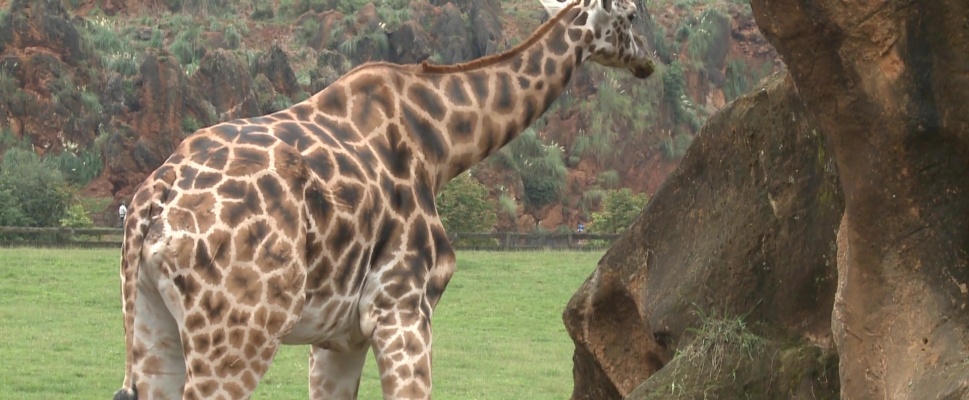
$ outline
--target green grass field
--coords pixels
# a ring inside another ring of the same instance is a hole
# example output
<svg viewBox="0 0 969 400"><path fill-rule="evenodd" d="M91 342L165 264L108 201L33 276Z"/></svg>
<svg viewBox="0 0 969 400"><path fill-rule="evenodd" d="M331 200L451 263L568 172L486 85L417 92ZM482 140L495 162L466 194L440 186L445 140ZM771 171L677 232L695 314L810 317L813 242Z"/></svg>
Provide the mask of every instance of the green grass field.
<svg viewBox="0 0 969 400"><path fill-rule="evenodd" d="M511 253L465 252L458 253L458 269L434 315L434 398L443 399L565 399L572 393L572 345L560 318L567 300L594 268L602 253L556 252ZM0 249L0 399L108 399L120 386L123 375L124 353L118 278L118 250L94 250ZM254 399L307 399L307 350L304 346L283 346ZM379 379L371 356L365 369L360 399L380 399Z"/></svg>

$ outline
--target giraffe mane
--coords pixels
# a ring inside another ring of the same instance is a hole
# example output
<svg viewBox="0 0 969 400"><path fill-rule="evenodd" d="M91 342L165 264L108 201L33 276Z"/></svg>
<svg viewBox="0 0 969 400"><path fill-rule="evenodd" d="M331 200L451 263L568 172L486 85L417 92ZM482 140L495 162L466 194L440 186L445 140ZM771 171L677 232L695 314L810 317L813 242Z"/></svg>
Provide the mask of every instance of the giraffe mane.
<svg viewBox="0 0 969 400"><path fill-rule="evenodd" d="M420 71L426 73L458 73L480 68L509 60L518 55L524 52L525 49L535 44L559 22L565 18L569 11L579 6L582 2L572 2L539 27L528 39L505 52L484 57L463 63L451 65L439 65L431 64L425 61L420 64Z"/></svg>

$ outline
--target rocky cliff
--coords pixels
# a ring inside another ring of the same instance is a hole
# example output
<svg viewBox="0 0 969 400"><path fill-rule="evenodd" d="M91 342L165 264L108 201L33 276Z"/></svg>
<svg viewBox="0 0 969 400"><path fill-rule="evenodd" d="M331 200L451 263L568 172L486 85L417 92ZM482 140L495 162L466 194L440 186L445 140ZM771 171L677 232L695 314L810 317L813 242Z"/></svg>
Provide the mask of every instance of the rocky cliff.
<svg viewBox="0 0 969 400"><path fill-rule="evenodd" d="M97 178L85 185L83 195L121 200L193 130L215 122L267 113L286 107L327 86L353 66L368 61L455 63L501 51L525 39L546 17L538 1L314 1L233 3L222 1L188 2L159 0L144 2L121 0L54 1L0 0L0 138L0 155L7 140L29 141L38 153L49 155L87 152L100 158ZM646 32L659 59L667 63L647 85L638 85L624 74L593 67L580 69L567 93L533 128L542 144L562 149L559 161L565 181L552 183L560 189L548 203L532 204L519 170L494 160L475 168L475 177L492 189L491 196L510 202L496 228L501 230L572 229L599 209L603 191L625 187L651 195L679 161L703 120L779 66L776 54L754 27L750 7L734 1L685 2L664 0L647 3L639 29Z"/></svg>
<svg viewBox="0 0 969 400"><path fill-rule="evenodd" d="M569 302L564 315L565 324L576 345L574 399L731 398L812 398L807 395L837 392L836 363L830 330L831 310L836 284L835 232L842 213L842 197L832 155L788 76L778 76L760 90L736 100L708 121L683 160L633 226L608 251L590 277Z"/></svg>
<svg viewBox="0 0 969 400"><path fill-rule="evenodd" d="M681 163L637 221L609 251L566 308L563 320L576 344L574 399L732 398L969 399L969 257L969 196L969 74L969 3L962 1L912 2L851 2L820 0L751 0L757 22L787 65L791 73L727 106L708 121Z"/></svg>
<svg viewBox="0 0 969 400"><path fill-rule="evenodd" d="M840 371L843 399L890 399L969 398L969 237L969 74L969 3L961 0L943 0L928 2L849 2L822 0L751 0L758 23L786 61L808 111L815 116L837 162L845 198L845 211L838 229L838 288L833 315L833 333L841 360Z"/></svg>

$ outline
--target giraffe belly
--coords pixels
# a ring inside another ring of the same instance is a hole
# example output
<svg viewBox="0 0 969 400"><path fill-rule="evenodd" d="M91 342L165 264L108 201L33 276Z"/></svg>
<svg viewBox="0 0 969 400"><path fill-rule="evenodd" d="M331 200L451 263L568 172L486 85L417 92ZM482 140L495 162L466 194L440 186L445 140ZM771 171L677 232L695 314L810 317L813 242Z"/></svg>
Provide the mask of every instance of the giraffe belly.
<svg viewBox="0 0 969 400"><path fill-rule="evenodd" d="M366 345L367 341L361 330L358 309L356 305L356 298L331 298L324 302L319 302L308 300L297 323L291 331L281 339L284 344L311 344L338 352L356 350Z"/></svg>

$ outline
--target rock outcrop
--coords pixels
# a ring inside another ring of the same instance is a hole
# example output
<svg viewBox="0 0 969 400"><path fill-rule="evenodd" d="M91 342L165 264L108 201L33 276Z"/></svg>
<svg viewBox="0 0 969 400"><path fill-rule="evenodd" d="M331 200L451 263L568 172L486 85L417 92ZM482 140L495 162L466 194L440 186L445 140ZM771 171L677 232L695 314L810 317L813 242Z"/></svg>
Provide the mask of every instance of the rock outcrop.
<svg viewBox="0 0 969 400"><path fill-rule="evenodd" d="M300 89L294 72L289 61L288 56L279 44L273 44L267 52L261 54L255 61L253 67L253 71L256 76L263 74L271 83L274 90L287 96L292 96Z"/></svg>
<svg viewBox="0 0 969 400"><path fill-rule="evenodd" d="M129 100L129 118L113 120L104 150L105 160L105 179L111 183L112 191L122 196L129 195L144 178L170 155L185 136L196 128L217 122L215 109L202 96L198 89L191 84L175 57L164 51L147 53L139 69L139 78L135 83L134 97Z"/></svg>
<svg viewBox="0 0 969 400"><path fill-rule="evenodd" d="M73 78L72 70L82 64L88 55L81 44L81 36L68 15L59 2L34 2L18 0L11 3L0 24L0 106L0 124L11 129L17 137L36 136L34 146L39 153L60 152L66 145L87 147L94 141L98 122L95 118L98 110L83 107L81 88L93 83L82 77Z"/></svg>
<svg viewBox="0 0 969 400"><path fill-rule="evenodd" d="M247 67L236 59L232 54L227 51L219 49L208 53L200 62L199 68L192 76L190 80L192 86L198 88L215 109L219 116L220 121L258 116L260 111L252 77L249 74Z"/></svg>
<svg viewBox="0 0 969 400"><path fill-rule="evenodd" d="M476 58L496 53L500 47L504 42L500 17L501 13L500 4L496 1L477 1L472 4L469 17L471 21L472 38L474 49L473 57Z"/></svg>
<svg viewBox="0 0 969 400"><path fill-rule="evenodd" d="M771 389L758 398L795 399L813 390L817 394L837 392L837 379L821 379L836 366L830 335L831 310L835 291L835 234L842 212L842 198L831 154L801 102L790 78L778 77L769 85L732 103L707 122L679 166L636 221L603 257L597 268L570 301L563 316L568 332L575 342L573 399L601 399L694 398L696 388L708 388L712 398L730 398L743 383ZM704 341L717 335L708 357L687 357L691 350L707 346ZM722 373L695 368L698 362L731 367ZM733 371L748 371L735 384ZM818 357L794 357L814 353Z"/></svg>
<svg viewBox="0 0 969 400"><path fill-rule="evenodd" d="M958 0L910 2L848 2L833 0L750 0L757 23L785 61L810 113L815 116L837 162L845 195L845 212L838 231L838 290L833 315L834 335L841 361L842 399L969 399L969 194L969 2Z"/></svg>
<svg viewBox="0 0 969 400"><path fill-rule="evenodd" d="M464 62L472 58L473 54L471 50L469 36L465 27L465 23L460 10L454 5L447 3L441 9L437 16L433 17L433 25L431 25L432 35L437 38L437 48L441 57L442 64L450 64Z"/></svg>

